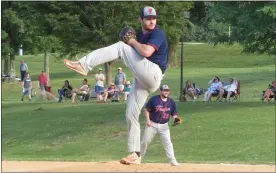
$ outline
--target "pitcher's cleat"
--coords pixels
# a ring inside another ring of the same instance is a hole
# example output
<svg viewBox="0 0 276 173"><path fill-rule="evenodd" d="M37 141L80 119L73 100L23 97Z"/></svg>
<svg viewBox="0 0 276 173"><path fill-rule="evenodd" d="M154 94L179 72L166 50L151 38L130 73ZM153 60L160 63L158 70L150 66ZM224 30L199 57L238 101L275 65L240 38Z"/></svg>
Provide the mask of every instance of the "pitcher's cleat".
<svg viewBox="0 0 276 173"><path fill-rule="evenodd" d="M127 158L122 158L120 161L121 164L128 164L126 165L133 164L141 164L141 158L139 157L138 156L134 151L133 153L126 157Z"/></svg>
<svg viewBox="0 0 276 173"><path fill-rule="evenodd" d="M64 65L68 68L76 72L81 75L86 76L87 76L87 72L86 72L78 61L72 61L65 59L64 60Z"/></svg>
<svg viewBox="0 0 276 173"><path fill-rule="evenodd" d="M179 163L175 161L176 162L171 162L171 166L179 166L180 164Z"/></svg>

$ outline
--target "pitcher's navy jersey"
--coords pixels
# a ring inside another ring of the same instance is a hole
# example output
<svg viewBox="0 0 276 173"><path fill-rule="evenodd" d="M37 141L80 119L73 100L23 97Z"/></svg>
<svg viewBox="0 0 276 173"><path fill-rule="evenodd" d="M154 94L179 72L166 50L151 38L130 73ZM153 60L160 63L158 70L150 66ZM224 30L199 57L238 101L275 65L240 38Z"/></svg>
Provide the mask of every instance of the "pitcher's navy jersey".
<svg viewBox="0 0 276 173"><path fill-rule="evenodd" d="M167 67L168 57L168 44L166 36L164 32L157 27L155 29L151 31L144 34L143 33L141 30L137 35L138 42L142 44L145 44L153 46L155 48L155 52L149 57L146 57L148 60L158 65L163 73L163 75Z"/></svg>

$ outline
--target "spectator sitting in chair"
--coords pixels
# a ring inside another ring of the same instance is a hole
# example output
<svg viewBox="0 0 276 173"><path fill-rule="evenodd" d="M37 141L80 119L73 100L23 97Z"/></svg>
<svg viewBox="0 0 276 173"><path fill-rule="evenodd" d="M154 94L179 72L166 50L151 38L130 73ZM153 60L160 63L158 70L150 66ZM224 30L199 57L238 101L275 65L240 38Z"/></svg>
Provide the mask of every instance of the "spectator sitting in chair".
<svg viewBox="0 0 276 173"><path fill-rule="evenodd" d="M221 88L220 89L220 93L219 91L220 100L219 100L221 103L222 99L222 98L226 98L225 102L226 101L231 99L229 98L232 97L236 94L237 85L237 81L235 77L234 79L232 78L229 79L230 84L225 86Z"/></svg>
<svg viewBox="0 0 276 173"><path fill-rule="evenodd" d="M21 100L22 102L24 98L24 96L28 94L29 101L31 101L31 96L32 98L31 94L32 90L31 92L32 88L32 82L30 76L30 75L31 74L27 73L25 78L23 79L22 84L23 92Z"/></svg>
<svg viewBox="0 0 276 173"><path fill-rule="evenodd" d="M127 81L123 91L124 95L124 101L126 101L128 97L128 96L130 93L131 89L131 85L130 81Z"/></svg>
<svg viewBox="0 0 276 173"><path fill-rule="evenodd" d="M190 97L195 100L197 99L196 94L196 90L193 85L191 81L189 80L187 80L186 83L186 85L184 89L185 93L187 93L189 97Z"/></svg>
<svg viewBox="0 0 276 173"><path fill-rule="evenodd" d="M60 89L58 89L59 98L58 102L61 103L63 95L65 97L66 97L70 98L72 95L72 91L73 89L70 85L68 80L65 80L64 86Z"/></svg>
<svg viewBox="0 0 276 173"><path fill-rule="evenodd" d="M276 96L276 81L273 81L271 86L270 84L269 86L266 90L262 99L263 101L264 99L268 102L269 102L271 98L276 97L275 94Z"/></svg>
<svg viewBox="0 0 276 173"><path fill-rule="evenodd" d="M220 90L220 88L222 88L223 87L221 81L220 83L220 79L216 76L215 77L208 82L208 83L210 86L207 90L204 95L204 99L205 103L206 101L210 101L208 100L210 99L212 95L218 95Z"/></svg>
<svg viewBox="0 0 276 173"><path fill-rule="evenodd" d="M115 84L113 83L111 83L109 88L106 90L105 91L103 96L104 98L104 103L105 101L106 103L107 99L112 98L114 97L116 93Z"/></svg>
<svg viewBox="0 0 276 173"><path fill-rule="evenodd" d="M79 88L75 89L77 88L73 89L72 94L72 103L76 102L75 101L75 96L76 98L77 94L81 94L87 92L87 91L89 87L88 88L88 83L87 79L84 79L83 81L83 85Z"/></svg>

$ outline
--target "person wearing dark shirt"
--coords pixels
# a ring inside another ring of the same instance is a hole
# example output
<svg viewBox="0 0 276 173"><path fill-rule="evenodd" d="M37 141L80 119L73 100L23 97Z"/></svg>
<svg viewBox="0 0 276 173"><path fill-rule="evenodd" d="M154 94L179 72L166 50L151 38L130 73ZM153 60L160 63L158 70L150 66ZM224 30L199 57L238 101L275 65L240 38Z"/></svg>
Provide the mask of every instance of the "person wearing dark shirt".
<svg viewBox="0 0 276 173"><path fill-rule="evenodd" d="M28 95L29 101L31 101L31 95L32 85L32 81L30 77L30 75L31 74L27 73L25 78L23 79L22 83L23 93L21 99L22 102L23 100L25 95Z"/></svg>
<svg viewBox="0 0 276 173"><path fill-rule="evenodd" d="M172 166L178 166L179 164L176 160L174 153L173 145L171 141L170 134L169 126L168 123L170 119L170 117L176 118L177 116L176 104L175 104L174 100L169 97L169 89L168 85L162 85L160 88L160 95L158 95L151 97L146 105L145 115L146 117L146 125L143 137L142 136L141 147L141 157L143 158L146 153L147 148L151 141L157 133L160 135L164 148L166 155L168 158Z"/></svg>
<svg viewBox="0 0 276 173"><path fill-rule="evenodd" d="M58 102L60 103L62 101L62 97L71 98L72 96L72 91L73 89L70 85L68 80L65 80L64 86L60 89L58 89L59 98Z"/></svg>

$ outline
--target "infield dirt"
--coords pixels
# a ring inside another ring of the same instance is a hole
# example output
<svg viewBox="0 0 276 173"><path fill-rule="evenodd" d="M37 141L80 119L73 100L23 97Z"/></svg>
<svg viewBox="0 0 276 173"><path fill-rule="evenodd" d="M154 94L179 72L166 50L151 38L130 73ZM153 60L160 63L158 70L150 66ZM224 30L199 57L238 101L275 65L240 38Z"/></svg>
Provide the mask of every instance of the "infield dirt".
<svg viewBox="0 0 276 173"><path fill-rule="evenodd" d="M184 163L179 166L171 166L170 164L158 163L145 163L138 165L121 165L118 161L104 162L61 162L39 161L2 161L2 171L5 172L275 172L275 165L255 165L233 164L196 164Z"/></svg>

